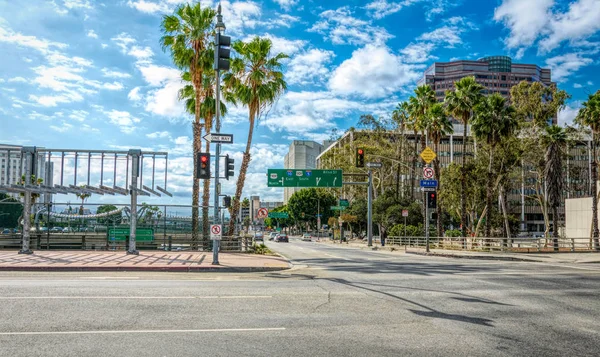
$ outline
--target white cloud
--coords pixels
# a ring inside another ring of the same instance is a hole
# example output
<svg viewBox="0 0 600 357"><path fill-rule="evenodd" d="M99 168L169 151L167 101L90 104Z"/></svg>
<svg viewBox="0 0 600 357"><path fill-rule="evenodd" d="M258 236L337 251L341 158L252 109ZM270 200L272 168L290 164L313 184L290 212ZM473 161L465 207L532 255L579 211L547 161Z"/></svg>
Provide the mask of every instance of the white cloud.
<svg viewBox="0 0 600 357"><path fill-rule="evenodd" d="M178 92L183 87L183 83L180 81L170 81L161 88L149 92L146 98L146 103L145 110L155 114L172 118L179 118L185 116L184 106L178 99Z"/></svg>
<svg viewBox="0 0 600 357"><path fill-rule="evenodd" d="M164 13L170 10L167 4L159 2L159 3L152 2L143 0L139 0L135 1L127 1L128 6L132 7L141 12L152 14L155 13Z"/></svg>
<svg viewBox="0 0 600 357"><path fill-rule="evenodd" d="M448 47L453 47L458 44L463 43L459 35L463 31L461 28L454 26L444 26L439 28L438 28L431 32L422 34L418 39L419 40L429 41L436 44L447 44Z"/></svg>
<svg viewBox="0 0 600 357"><path fill-rule="evenodd" d="M151 139L164 138L168 138L170 137L170 133L167 131L163 131L159 132L154 132L146 135L147 137ZM179 138L175 139L178 140Z"/></svg>
<svg viewBox="0 0 600 357"><path fill-rule="evenodd" d="M580 84L576 83L572 86L577 89L584 87Z"/></svg>
<svg viewBox="0 0 600 357"><path fill-rule="evenodd" d="M63 3L66 8L71 9L93 9L93 7L90 2L89 0L63 0Z"/></svg>
<svg viewBox="0 0 600 357"><path fill-rule="evenodd" d="M94 30L89 30L87 34L88 37L97 39L98 37L98 36L95 32Z"/></svg>
<svg viewBox="0 0 600 357"><path fill-rule="evenodd" d="M53 118L47 115L39 113L35 111L32 111L28 116L29 118L34 119L38 119L46 121L52 120Z"/></svg>
<svg viewBox="0 0 600 357"><path fill-rule="evenodd" d="M141 119L132 116L129 112L125 111L119 111L114 109L103 113L110 119L110 123L111 123L119 127L119 128L123 133L130 134L134 132L136 127L136 124L141 122Z"/></svg>
<svg viewBox="0 0 600 357"><path fill-rule="evenodd" d="M384 43L389 39L395 37L381 27L371 26L369 22L353 17L351 12L348 7L343 7L336 10L326 10L319 15L321 19L312 26L308 31L322 34L325 38L330 40L335 44L346 44L361 45L369 43Z"/></svg>
<svg viewBox="0 0 600 357"><path fill-rule="evenodd" d="M130 91L128 95L128 99L134 101L138 101L142 99L142 98L139 92L140 91L140 87L135 87Z"/></svg>
<svg viewBox="0 0 600 357"><path fill-rule="evenodd" d="M123 72L115 71L111 70L107 68L104 68L100 71L102 71L104 77L113 78L130 78L131 76L131 74Z"/></svg>
<svg viewBox="0 0 600 357"><path fill-rule="evenodd" d="M552 78L558 82L563 82L567 80L568 76L577 71L582 67L592 64L593 60L589 58L582 57L582 55L578 53L570 53L561 55L550 58L546 60L546 64L549 66L552 71Z"/></svg>
<svg viewBox="0 0 600 357"><path fill-rule="evenodd" d="M307 45L307 41L303 40L292 40L285 38L276 36L269 33L266 33L260 37L270 39L272 43L271 52L272 54L276 54L281 52L286 54L290 56L298 52ZM256 37L255 35L249 35L244 38L244 41L249 41Z"/></svg>
<svg viewBox="0 0 600 357"><path fill-rule="evenodd" d="M582 104L579 100L569 105L565 106L565 108L558 113L558 125L564 126L573 124L574 120L578 113L580 108L582 107Z"/></svg>
<svg viewBox="0 0 600 357"><path fill-rule="evenodd" d="M145 81L152 86L159 86L167 82L174 81L181 81L181 72L173 67L168 67L151 64L149 65L141 66L139 68Z"/></svg>
<svg viewBox="0 0 600 357"><path fill-rule="evenodd" d="M405 85L412 84L420 77L420 73L415 65L407 64L403 62L401 57L390 52L389 48L382 46L368 45L354 51L351 58L343 62L333 73L329 81L329 88L337 93L348 95L355 94L369 98L383 97L399 90Z"/></svg>
<svg viewBox="0 0 600 357"><path fill-rule="evenodd" d="M136 58L139 60L147 60L153 56L153 52L150 47L146 46L144 47L136 46L132 46L130 50L127 53L127 54Z"/></svg>
<svg viewBox="0 0 600 357"><path fill-rule="evenodd" d="M329 73L329 69L325 66L335 57L335 53L331 51L319 49L312 49L304 53L296 55L288 64L288 70L285 75L286 79L289 84L305 84L310 83L316 80L320 83Z"/></svg>
<svg viewBox="0 0 600 357"><path fill-rule="evenodd" d="M593 82L592 81L588 81L587 84L587 85L592 86L593 84Z"/></svg>
<svg viewBox="0 0 600 357"><path fill-rule="evenodd" d="M284 10L289 11L295 6L298 4L299 0L273 0L281 6Z"/></svg>
<svg viewBox="0 0 600 357"><path fill-rule="evenodd" d="M19 77L10 78L8 81L9 82L13 82L28 83L29 81L24 78L19 76Z"/></svg>
<svg viewBox="0 0 600 357"><path fill-rule="evenodd" d="M586 46L590 44L585 40L600 31L600 2L596 0L577 0L570 3L567 12L559 12L564 7L555 7L555 0L504 0L500 6L495 9L494 18L497 22L503 22L510 31L509 36L504 40L508 49L517 49L517 58L523 55L526 49L530 47L540 38L538 52L544 54L555 49L564 41L569 41L572 46Z"/></svg>
<svg viewBox="0 0 600 357"><path fill-rule="evenodd" d="M62 125L60 126L52 125L48 126L53 130L58 132L63 133L69 130L74 126L64 121L62 121Z"/></svg>
<svg viewBox="0 0 600 357"><path fill-rule="evenodd" d="M262 26L266 26L268 28L273 28L282 27L291 28L293 25L301 20L301 18L297 16L293 16L288 14L278 14L276 18L271 19L266 23L261 23Z"/></svg>
<svg viewBox="0 0 600 357"><path fill-rule="evenodd" d="M381 19L382 18L395 13L401 10L404 6L409 6L422 0L408 0L397 2L389 2L386 0L376 0L368 4L365 8L371 16L377 19Z"/></svg>
<svg viewBox="0 0 600 357"><path fill-rule="evenodd" d="M431 53L435 47L435 45L431 43L412 43L400 51L403 55L404 61L408 63L421 63L426 62L432 59L438 58L433 56L429 53Z"/></svg>
<svg viewBox="0 0 600 357"><path fill-rule="evenodd" d="M84 110L73 110L69 116L68 117L74 120L79 122L83 122L88 118L89 114L90 113Z"/></svg>
<svg viewBox="0 0 600 357"><path fill-rule="evenodd" d="M51 51L57 49L63 49L69 46L63 43L51 41L44 39L40 39L35 36L28 36L11 30L1 18L0 20L0 42L10 43L22 47L31 48L36 50L43 54L47 54Z"/></svg>
<svg viewBox="0 0 600 357"><path fill-rule="evenodd" d="M19 104L12 104L12 107L17 108L23 108L23 106Z"/></svg>

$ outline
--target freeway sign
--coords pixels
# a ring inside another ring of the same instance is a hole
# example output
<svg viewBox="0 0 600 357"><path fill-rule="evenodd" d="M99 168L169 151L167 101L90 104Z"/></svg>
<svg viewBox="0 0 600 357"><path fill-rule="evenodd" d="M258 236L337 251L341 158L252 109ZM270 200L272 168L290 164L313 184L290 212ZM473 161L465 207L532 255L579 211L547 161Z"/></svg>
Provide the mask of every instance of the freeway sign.
<svg viewBox="0 0 600 357"><path fill-rule="evenodd" d="M382 167L382 163L380 162L367 162L366 165L367 168L380 168Z"/></svg>
<svg viewBox="0 0 600 357"><path fill-rule="evenodd" d="M286 212L269 212L268 215L269 218L289 218L289 214Z"/></svg>
<svg viewBox="0 0 600 357"><path fill-rule="evenodd" d="M126 228L108 228L107 235L109 240L114 241L125 241L126 237L130 237L130 228L128 227ZM153 229L145 228L136 228L136 242L153 242Z"/></svg>
<svg viewBox="0 0 600 357"><path fill-rule="evenodd" d="M267 178L268 182L267 183L268 187L342 187L342 170L322 170L300 169L268 169Z"/></svg>
<svg viewBox="0 0 600 357"><path fill-rule="evenodd" d="M438 181L436 180L420 180L420 186L426 188L433 187L437 187L438 183Z"/></svg>
<svg viewBox="0 0 600 357"><path fill-rule="evenodd" d="M347 208L348 207L342 206L331 206L330 209L333 210L337 210L341 211Z"/></svg>
<svg viewBox="0 0 600 357"><path fill-rule="evenodd" d="M203 138L209 142L214 143L225 143L232 144L233 142L233 134L209 133L211 134L206 134Z"/></svg>

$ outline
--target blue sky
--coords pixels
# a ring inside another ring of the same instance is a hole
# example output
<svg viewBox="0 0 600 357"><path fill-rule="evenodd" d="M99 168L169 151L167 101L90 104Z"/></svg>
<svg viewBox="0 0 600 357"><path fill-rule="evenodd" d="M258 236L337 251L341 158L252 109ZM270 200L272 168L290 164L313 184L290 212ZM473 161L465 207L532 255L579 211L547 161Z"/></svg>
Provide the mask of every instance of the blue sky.
<svg viewBox="0 0 600 357"><path fill-rule="evenodd" d="M271 37L275 51L290 54L284 70L289 90L256 126L251 163L244 196L259 194L265 199L282 200L282 189L266 189L265 169L281 167L291 139L324 140L334 128L342 131L355 124L361 114L389 115L396 103L409 95L425 68L434 62L456 59L475 59L488 55L509 54L515 62L533 63L553 69L553 80L574 96L559 118L561 124L570 121L586 95L600 87L598 53L600 49L600 0L555 1L551 0L326 0L285 0L221 1L228 33L235 41L257 35ZM3 56L0 71L0 142L54 148L167 150L170 154L170 190L178 194L172 200L155 199L167 203L191 203L191 120L175 97L180 85L179 74L159 45L161 16L170 13L182 0L138 0L92 1L88 0L18 1L0 0L0 52ZM247 125L247 109L231 108L221 131L234 134L236 144L224 148L240 163ZM233 193L234 180L223 184L224 193ZM202 0L202 6L215 6L215 1Z"/></svg>

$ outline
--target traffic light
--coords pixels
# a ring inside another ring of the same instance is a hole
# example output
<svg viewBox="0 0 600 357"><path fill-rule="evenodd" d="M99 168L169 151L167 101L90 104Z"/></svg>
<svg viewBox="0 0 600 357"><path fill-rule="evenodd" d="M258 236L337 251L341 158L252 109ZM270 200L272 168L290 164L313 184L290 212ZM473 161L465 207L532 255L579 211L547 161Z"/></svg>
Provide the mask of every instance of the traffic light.
<svg viewBox="0 0 600 357"><path fill-rule="evenodd" d="M356 149L356 167L364 167L364 149L360 148Z"/></svg>
<svg viewBox="0 0 600 357"><path fill-rule="evenodd" d="M430 208L437 208L437 192L428 192L427 195L427 207Z"/></svg>
<svg viewBox="0 0 600 357"><path fill-rule="evenodd" d="M230 53L231 37L227 36L217 33L215 40L215 47L214 70L221 70L228 71L230 68Z"/></svg>
<svg viewBox="0 0 600 357"><path fill-rule="evenodd" d="M225 158L225 177L228 181L229 179L229 177L234 176L234 159L230 158L229 159L229 155L226 155Z"/></svg>
<svg viewBox="0 0 600 357"><path fill-rule="evenodd" d="M196 178L199 179L204 179L206 180L211 178L210 169L210 154L208 153L197 153L197 167Z"/></svg>
<svg viewBox="0 0 600 357"><path fill-rule="evenodd" d="M229 196L225 196L223 199L223 205L225 208L229 208L231 205L231 197Z"/></svg>

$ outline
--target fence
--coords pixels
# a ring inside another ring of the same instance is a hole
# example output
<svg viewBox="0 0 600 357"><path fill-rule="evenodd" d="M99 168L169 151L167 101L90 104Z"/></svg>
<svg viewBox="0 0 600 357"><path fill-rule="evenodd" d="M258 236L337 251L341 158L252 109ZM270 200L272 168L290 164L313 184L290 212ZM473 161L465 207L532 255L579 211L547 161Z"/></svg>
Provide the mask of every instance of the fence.
<svg viewBox="0 0 600 357"><path fill-rule="evenodd" d="M436 249L483 251L524 252L550 252L554 251L554 242L553 238L494 238L472 237L465 238L457 237L429 237L430 248ZM575 252L592 251L596 250L593 240L589 238L558 238L559 251L564 252ZM426 247L426 237L388 237L386 240L386 245L396 245L408 247Z"/></svg>

